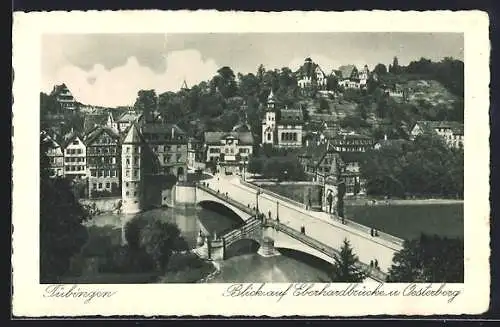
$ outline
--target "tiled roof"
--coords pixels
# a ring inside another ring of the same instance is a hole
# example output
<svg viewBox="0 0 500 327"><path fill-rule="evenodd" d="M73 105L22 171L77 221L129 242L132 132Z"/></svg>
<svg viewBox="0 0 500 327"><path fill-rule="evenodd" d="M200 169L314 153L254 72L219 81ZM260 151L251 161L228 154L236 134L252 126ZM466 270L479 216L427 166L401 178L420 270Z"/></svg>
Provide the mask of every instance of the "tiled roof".
<svg viewBox="0 0 500 327"><path fill-rule="evenodd" d="M171 134L173 128L176 135L185 135L186 133L179 127L175 124L151 123L153 124L144 124L142 127L142 133L157 134L155 133L162 134Z"/></svg>
<svg viewBox="0 0 500 327"><path fill-rule="evenodd" d="M205 132L204 135L204 139L206 144L220 144L220 141L224 138L231 136L238 139L239 140L239 144L246 145L252 145L253 143L253 137L252 133L248 132Z"/></svg>
<svg viewBox="0 0 500 327"><path fill-rule="evenodd" d="M251 130L250 126L247 124L246 124L242 123L244 124L239 124L233 127L232 131L239 132L250 132Z"/></svg>
<svg viewBox="0 0 500 327"><path fill-rule="evenodd" d="M344 162L359 162L366 158L367 157L367 153L365 152L341 152L339 153L341 158Z"/></svg>
<svg viewBox="0 0 500 327"><path fill-rule="evenodd" d="M128 132L127 130L126 135L122 142L124 143L133 144L142 143L143 141L143 139L139 130L136 125L137 124L133 124L128 128Z"/></svg>
<svg viewBox="0 0 500 327"><path fill-rule="evenodd" d="M61 146L64 148L66 148L77 136L83 143L84 138L80 134L75 131L73 131L66 134L62 137L62 142Z"/></svg>
<svg viewBox="0 0 500 327"><path fill-rule="evenodd" d="M343 65L338 68L338 71L340 71L342 79L349 79L351 76L353 72L356 67L353 65Z"/></svg>
<svg viewBox="0 0 500 327"><path fill-rule="evenodd" d="M301 110L297 109L285 109L281 110L281 116L278 122L278 124L293 124L299 122L299 123L303 122L303 114Z"/></svg>
<svg viewBox="0 0 500 327"><path fill-rule="evenodd" d="M128 122L130 123L138 120L142 114L134 112L135 111L128 111L124 113L116 120L116 121L120 123Z"/></svg>
<svg viewBox="0 0 500 327"><path fill-rule="evenodd" d="M105 112L104 114L90 115L86 115L84 119L84 126L83 126L85 133L87 133L93 128L96 126L100 126L105 125L107 120L108 116Z"/></svg>
<svg viewBox="0 0 500 327"><path fill-rule="evenodd" d="M92 129L90 133L87 134L84 140L84 142L88 145L92 143L97 137L103 133L106 133L111 137L115 139L120 139L120 137L118 133L117 133L112 129L108 127L102 126L97 126L96 128Z"/></svg>

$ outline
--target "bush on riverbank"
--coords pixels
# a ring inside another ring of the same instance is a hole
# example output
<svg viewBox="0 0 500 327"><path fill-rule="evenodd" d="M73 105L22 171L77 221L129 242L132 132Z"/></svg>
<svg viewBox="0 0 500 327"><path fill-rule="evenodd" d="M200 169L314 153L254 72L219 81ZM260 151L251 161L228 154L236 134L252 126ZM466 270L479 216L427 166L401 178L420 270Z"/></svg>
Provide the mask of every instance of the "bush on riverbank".
<svg viewBox="0 0 500 327"><path fill-rule="evenodd" d="M165 275L161 276L158 282L165 283L194 283L206 277L215 271L215 268L212 263L203 260L194 254L189 252L187 253L177 253L173 254L169 261Z"/></svg>

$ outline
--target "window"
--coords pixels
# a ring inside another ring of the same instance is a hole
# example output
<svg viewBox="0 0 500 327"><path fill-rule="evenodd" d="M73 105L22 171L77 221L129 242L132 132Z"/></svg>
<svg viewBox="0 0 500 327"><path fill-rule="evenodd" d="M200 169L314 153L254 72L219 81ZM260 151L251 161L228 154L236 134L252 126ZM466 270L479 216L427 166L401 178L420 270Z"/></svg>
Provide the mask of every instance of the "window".
<svg viewBox="0 0 500 327"><path fill-rule="evenodd" d="M99 170L99 177L104 177L104 171L103 170Z"/></svg>
<svg viewBox="0 0 500 327"><path fill-rule="evenodd" d="M128 157L126 160L126 165L127 167L130 166L130 160Z"/></svg>
<svg viewBox="0 0 500 327"><path fill-rule="evenodd" d="M98 189L102 189L102 183L98 183Z"/></svg>
<svg viewBox="0 0 500 327"><path fill-rule="evenodd" d="M116 177L116 170L114 169L112 170L111 171L111 177Z"/></svg>
<svg viewBox="0 0 500 327"><path fill-rule="evenodd" d="M134 192L133 195L136 196L137 196L137 192Z"/></svg>
<svg viewBox="0 0 500 327"><path fill-rule="evenodd" d="M139 157L134 157L134 164L137 165L139 161L138 158Z"/></svg>
<svg viewBox="0 0 500 327"><path fill-rule="evenodd" d="M126 170L126 177L130 177L130 170Z"/></svg>
<svg viewBox="0 0 500 327"><path fill-rule="evenodd" d="M110 184L108 181L106 184L106 189L109 189L110 188Z"/></svg>
<svg viewBox="0 0 500 327"><path fill-rule="evenodd" d="M93 189L97 189L97 184L95 183L91 184L93 185L92 188Z"/></svg>
<svg viewBox="0 0 500 327"><path fill-rule="evenodd" d="M117 158L113 157L110 159L112 160L112 164L116 164L116 159Z"/></svg>
<svg viewBox="0 0 500 327"><path fill-rule="evenodd" d="M271 133L267 133L267 140L270 141L271 139Z"/></svg>
<svg viewBox="0 0 500 327"><path fill-rule="evenodd" d="M134 170L134 177L138 177L138 170Z"/></svg>
<svg viewBox="0 0 500 327"><path fill-rule="evenodd" d="M129 191L127 191L126 194L126 196L129 196Z"/></svg>
<svg viewBox="0 0 500 327"><path fill-rule="evenodd" d="M128 145L126 148L126 153L130 153L130 148Z"/></svg>
<svg viewBox="0 0 500 327"><path fill-rule="evenodd" d="M71 143L74 145L78 145L79 144L78 140L75 140Z"/></svg>

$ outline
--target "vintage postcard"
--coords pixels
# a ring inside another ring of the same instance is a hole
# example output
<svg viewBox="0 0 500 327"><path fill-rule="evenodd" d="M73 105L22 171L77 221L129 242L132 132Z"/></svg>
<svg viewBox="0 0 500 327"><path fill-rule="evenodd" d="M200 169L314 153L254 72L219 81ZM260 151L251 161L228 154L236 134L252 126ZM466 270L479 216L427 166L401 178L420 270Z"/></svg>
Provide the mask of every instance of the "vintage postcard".
<svg viewBox="0 0 500 327"><path fill-rule="evenodd" d="M77 12L14 13L13 29L13 98L13 315L26 317L140 315L145 316L332 316L478 314L488 310L490 293L489 244L489 24L487 14L480 12L233 12L91 11Z"/></svg>

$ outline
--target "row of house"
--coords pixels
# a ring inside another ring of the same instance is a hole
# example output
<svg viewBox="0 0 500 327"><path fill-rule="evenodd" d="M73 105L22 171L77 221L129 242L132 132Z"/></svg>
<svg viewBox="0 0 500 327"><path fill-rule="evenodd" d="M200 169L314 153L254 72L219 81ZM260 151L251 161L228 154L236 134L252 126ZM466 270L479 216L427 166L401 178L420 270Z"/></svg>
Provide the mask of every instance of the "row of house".
<svg viewBox="0 0 500 327"><path fill-rule="evenodd" d="M328 76L317 63L313 62L311 58L306 58L304 63L296 72L298 86L302 89L305 90L315 86L320 90L324 90L327 88ZM330 76L334 76L339 82L340 86L346 89L352 88L355 89L361 89L366 87L369 77L373 75L369 70L367 65L364 65L363 69L359 70L355 65L343 65L330 73Z"/></svg>
<svg viewBox="0 0 500 327"><path fill-rule="evenodd" d="M184 179L187 173L188 151L188 137L176 124L167 124L147 122L141 123L139 119L128 123L128 127L119 127L110 118L105 125L96 125L82 133L73 131L61 137L49 132L42 132L42 138L49 142L48 154L52 176L65 176L74 179L88 179L88 187L90 195L106 191L112 193L120 192L121 183L122 164L128 165L127 161L122 159L122 145L128 133L133 126L137 125L141 134L140 138L145 140L159 167L154 173L175 176L179 179Z"/></svg>

